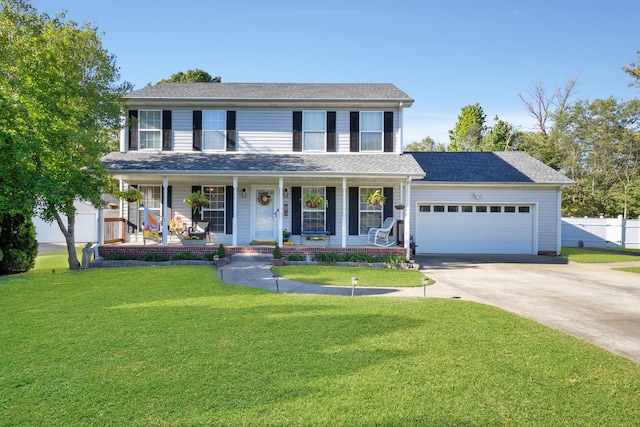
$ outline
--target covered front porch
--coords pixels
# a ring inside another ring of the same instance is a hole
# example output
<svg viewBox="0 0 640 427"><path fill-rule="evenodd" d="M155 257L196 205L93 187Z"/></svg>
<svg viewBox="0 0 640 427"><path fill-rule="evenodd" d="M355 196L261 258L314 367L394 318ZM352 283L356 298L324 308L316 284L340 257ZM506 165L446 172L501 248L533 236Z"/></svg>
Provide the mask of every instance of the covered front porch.
<svg viewBox="0 0 640 427"><path fill-rule="evenodd" d="M177 216L189 228L195 223L206 228L205 232L208 242L202 250L222 244L238 253L256 251L267 254L276 243L287 253L311 249L339 251L380 247L369 243L369 230L381 227L389 217L395 220L390 238L383 243L393 254L401 251L410 258L410 186L412 179L421 177L423 173L411 158L400 155L340 155L253 155L233 154L139 153L113 153L113 158L105 162L113 176L120 180L122 189L137 187L143 194L142 204L122 202L118 208L120 216L126 224L125 243L143 245L142 230L145 212L152 211L157 216L162 247L169 247L177 241L170 224ZM196 209L186 203L187 197L195 192L207 196L208 204ZM366 195L376 190L387 199L378 204L368 203ZM310 196L318 196L325 203L315 204L306 202ZM290 247L283 244L287 236L296 246Z"/></svg>

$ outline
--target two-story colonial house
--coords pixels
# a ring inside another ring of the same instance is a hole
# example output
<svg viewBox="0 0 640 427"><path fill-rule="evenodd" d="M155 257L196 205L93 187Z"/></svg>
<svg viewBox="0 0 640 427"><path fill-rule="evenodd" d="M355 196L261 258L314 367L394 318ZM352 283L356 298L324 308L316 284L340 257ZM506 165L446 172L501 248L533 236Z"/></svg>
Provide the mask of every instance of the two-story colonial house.
<svg viewBox="0 0 640 427"><path fill-rule="evenodd" d="M272 84L226 83L164 83L128 93L126 125L120 137L120 150L101 159L112 174L126 186L137 186L144 195L143 204L165 219L180 215L188 221L206 221L215 242L235 246L264 242L282 242L282 231L286 229L296 236L307 231L326 232L332 246L366 245L368 229L381 226L386 217L405 218L404 241L409 241L409 192L411 180L424 178L424 172L413 156L402 154L402 131L403 111L412 105L413 99L392 84ZM136 203L126 206L122 213L128 220L130 233L135 239L142 222L142 208ZM209 198L210 204L197 211L187 207L184 200L190 193L200 191ZM378 188L387 198L385 204L373 205L366 202L366 194ZM328 203L310 207L301 201L309 194L322 196ZM163 221L163 244L167 244L167 221ZM393 207L402 204L408 207L400 212Z"/></svg>
<svg viewBox="0 0 640 427"><path fill-rule="evenodd" d="M523 152L479 153L402 153L404 109L414 104L410 97L392 84L260 84L238 83L164 83L129 93L119 152L110 153L101 160L124 188L135 185L145 195L142 204L162 218L162 245L168 245L168 219L180 216L189 224L194 221L206 222L214 243L235 247L282 244L284 230L291 231L294 243L304 244L307 233L326 233L331 246L337 250L368 245L369 229L382 226L386 218L396 218L392 243L399 243L401 252L410 255L410 237L415 237L416 253L560 253L561 190L574 182ZM120 215L127 220L128 241L141 241L142 206L137 203L122 205ZM184 201L193 192L204 193L210 202L200 210L190 209ZM383 204L369 204L365 196L376 189L387 198ZM316 205L304 203L309 195L319 196L329 203Z"/></svg>

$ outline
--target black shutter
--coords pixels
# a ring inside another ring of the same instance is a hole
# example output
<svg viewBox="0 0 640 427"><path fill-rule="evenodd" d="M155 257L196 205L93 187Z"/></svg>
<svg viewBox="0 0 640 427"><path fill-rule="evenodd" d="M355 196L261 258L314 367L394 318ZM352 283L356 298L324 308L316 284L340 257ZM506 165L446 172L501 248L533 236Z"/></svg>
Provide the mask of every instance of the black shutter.
<svg viewBox="0 0 640 427"><path fill-rule="evenodd" d="M359 134L360 130L359 121L359 112L350 112L350 152L359 152Z"/></svg>
<svg viewBox="0 0 640 427"><path fill-rule="evenodd" d="M359 223L358 219L359 215L359 187L349 187L349 196L348 194L349 202L349 235L359 235Z"/></svg>
<svg viewBox="0 0 640 427"><path fill-rule="evenodd" d="M129 110L129 145L128 149L132 151L138 150L138 110Z"/></svg>
<svg viewBox="0 0 640 427"><path fill-rule="evenodd" d="M302 194L301 187L292 187L291 190L292 201L291 202L291 218L292 235L301 235L301 212Z"/></svg>
<svg viewBox="0 0 640 427"><path fill-rule="evenodd" d="M302 111L293 111L293 144L292 151L297 152L302 151Z"/></svg>
<svg viewBox="0 0 640 427"><path fill-rule="evenodd" d="M226 128L227 132L226 151L237 151L236 144L236 111L227 111L227 119Z"/></svg>
<svg viewBox="0 0 640 427"><path fill-rule="evenodd" d="M202 209L198 212L195 207L193 209L192 207L191 217L192 221L201 221L202 219ZM192 186L192 193L201 192L202 192L202 187L200 186Z"/></svg>
<svg viewBox="0 0 640 427"><path fill-rule="evenodd" d="M393 147L394 143L393 138L393 112L384 112L384 152L392 152L394 151Z"/></svg>
<svg viewBox="0 0 640 427"><path fill-rule="evenodd" d="M194 151L202 151L202 111L193 111L193 139L192 146Z"/></svg>
<svg viewBox="0 0 640 427"><path fill-rule="evenodd" d="M172 110L162 110L162 151L172 151Z"/></svg>
<svg viewBox="0 0 640 427"><path fill-rule="evenodd" d="M168 186L167 187L167 197L168 199L166 203L167 206L170 210L172 207L172 186L170 185ZM165 204L164 195L164 191L162 191L162 202L163 206Z"/></svg>
<svg viewBox="0 0 640 427"><path fill-rule="evenodd" d="M225 222L226 234L233 234L233 213L234 195L234 191L233 186L226 186L225 209Z"/></svg>
<svg viewBox="0 0 640 427"><path fill-rule="evenodd" d="M394 207L393 200L393 187L383 187L383 195L387 198L383 206L383 220L389 217L393 217L393 211Z"/></svg>
<svg viewBox="0 0 640 427"><path fill-rule="evenodd" d="M326 196L328 203L326 210L326 231L330 231L330 235L336 235L336 187L326 187Z"/></svg>
<svg viewBox="0 0 640 427"><path fill-rule="evenodd" d="M327 145L326 152L337 152L336 137L336 112L327 112Z"/></svg>

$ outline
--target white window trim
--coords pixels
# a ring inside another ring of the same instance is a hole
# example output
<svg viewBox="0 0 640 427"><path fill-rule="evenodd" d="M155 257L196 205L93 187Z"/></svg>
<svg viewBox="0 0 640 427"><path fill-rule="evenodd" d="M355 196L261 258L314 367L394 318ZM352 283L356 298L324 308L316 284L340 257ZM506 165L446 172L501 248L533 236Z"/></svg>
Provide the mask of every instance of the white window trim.
<svg viewBox="0 0 640 427"><path fill-rule="evenodd" d="M309 152L325 152L327 144L327 111L321 110L304 110L302 113L302 151ZM305 148L306 144L306 136L307 132L312 133L320 133L320 130L305 130L305 113L323 113L324 117L323 122L323 131L322 129L323 137L323 147L320 149L309 149Z"/></svg>
<svg viewBox="0 0 640 427"><path fill-rule="evenodd" d="M326 230L327 228L327 217L326 206L315 208L310 208L301 200L302 205L301 218L301 229L305 231L304 224L304 212L320 212L324 213L323 220L324 220L323 229ZM301 188L302 196L304 200L304 195L308 193L310 189L323 189L323 197L326 201L327 193L326 186L306 186Z"/></svg>
<svg viewBox="0 0 640 427"><path fill-rule="evenodd" d="M145 150L154 151L162 150L162 136L163 138L162 131L163 133L162 124L162 109L141 109L138 113L138 150L147 151ZM141 121L140 117L142 112L160 112L160 129L141 129L140 123ZM147 148L148 147L142 148L142 138L141 136L143 132L160 132L160 142L159 147Z"/></svg>
<svg viewBox="0 0 640 427"><path fill-rule="evenodd" d="M373 153L380 152L384 152L384 111L360 111L359 124L359 148L360 152L368 152ZM381 138L381 146L379 150L367 150L363 149L362 144L362 137L363 133L374 133L374 131L362 131L362 122L363 124L362 117L363 113L379 113L381 116L381 131L379 131Z"/></svg>
<svg viewBox="0 0 640 427"><path fill-rule="evenodd" d="M201 142L202 150L205 151L217 152L226 151L227 131L227 110L202 110L203 115L202 122L202 132L201 136L202 140ZM204 116L205 112L224 112L224 129L220 130L214 129L205 129L204 122L205 124ZM205 134L208 132L223 132L223 144L222 148L205 148Z"/></svg>

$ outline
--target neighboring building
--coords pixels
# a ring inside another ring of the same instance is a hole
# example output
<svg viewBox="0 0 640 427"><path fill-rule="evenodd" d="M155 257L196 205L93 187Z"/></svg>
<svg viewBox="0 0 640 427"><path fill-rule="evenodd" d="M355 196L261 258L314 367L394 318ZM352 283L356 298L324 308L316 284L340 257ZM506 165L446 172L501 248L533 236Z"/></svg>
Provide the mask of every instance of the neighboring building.
<svg viewBox="0 0 640 427"><path fill-rule="evenodd" d="M328 232L331 246L341 247L366 245L369 227L380 227L387 216L403 221L395 237L409 252L410 236L415 236L418 252L519 253L560 252L560 190L571 181L523 153L402 153L403 112L414 100L391 84L256 84L234 83L164 83L127 94L127 125L121 135L120 150L101 159L112 175L126 186L137 186L144 194L144 205L166 219L179 215L190 221L207 221L215 243L238 246L264 242L282 242L282 230L288 229L294 237L306 231ZM136 204L123 204L121 214L128 222L129 240L141 240L142 208ZM183 200L195 190L207 195L212 202L200 211L188 209ZM385 204L372 206L363 197L375 188L388 197ZM302 202L306 194L317 194L329 201L327 206L309 207ZM499 237L508 232L513 239ZM483 217L482 205L489 210ZM168 221L162 221L165 232Z"/></svg>

